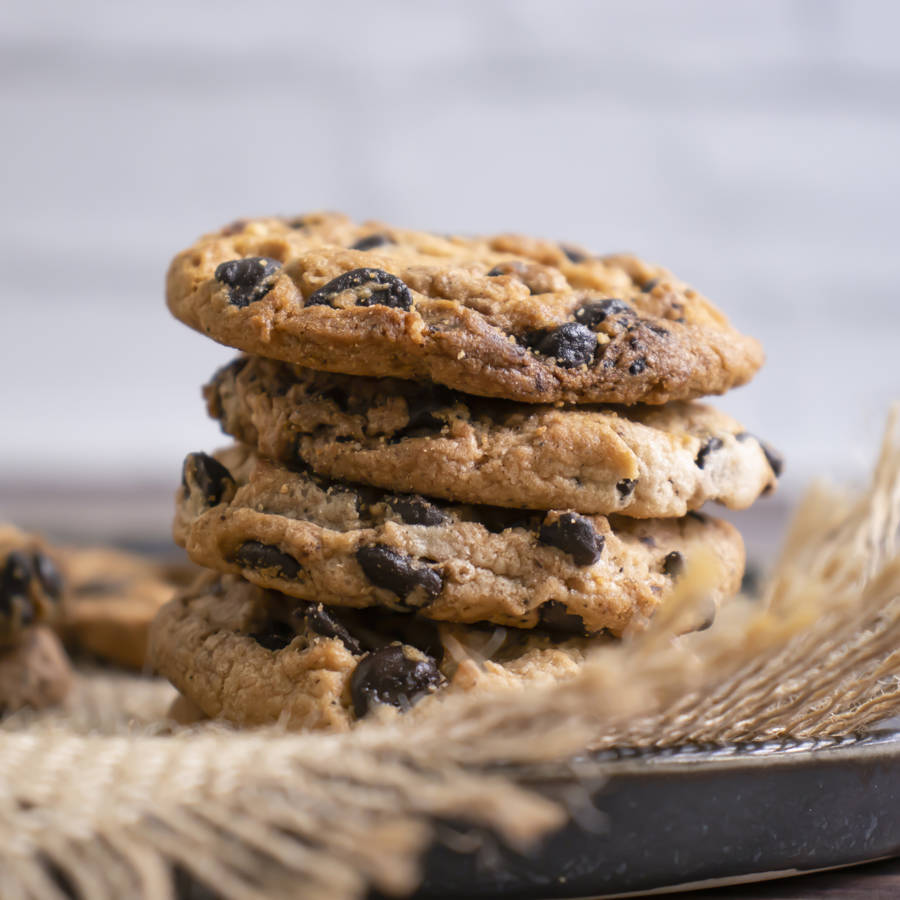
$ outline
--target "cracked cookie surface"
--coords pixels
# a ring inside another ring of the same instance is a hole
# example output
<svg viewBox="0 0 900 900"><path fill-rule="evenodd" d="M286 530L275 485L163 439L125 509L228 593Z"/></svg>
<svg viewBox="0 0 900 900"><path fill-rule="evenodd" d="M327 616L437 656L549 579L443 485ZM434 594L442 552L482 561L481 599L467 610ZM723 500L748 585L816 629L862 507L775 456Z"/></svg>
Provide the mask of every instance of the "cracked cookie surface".
<svg viewBox="0 0 900 900"><path fill-rule="evenodd" d="M701 403L674 403L663 406L558 408L476 397L433 385L320 372L258 357L241 357L219 370L204 390L209 412L229 435L288 465L306 465L321 476L462 502L518 508L572 508L584 513L619 514L635 517L679 517L711 500L741 509L775 486L781 459L729 416Z"/></svg>
<svg viewBox="0 0 900 900"><path fill-rule="evenodd" d="M302 599L350 607L380 606L402 611L418 610L431 619L467 623L483 621L523 628L542 626L582 634L605 630L617 635L630 625L638 627L671 592L680 567L697 552L712 553L717 559L718 578L710 600L736 594L744 566L743 544L737 531L725 522L695 513L676 519L636 519L579 514L568 510L535 511L452 504L331 481L260 458L246 446L236 445L212 456L202 453L188 454L178 495L174 536L194 561Z"/></svg>
<svg viewBox="0 0 900 900"><path fill-rule="evenodd" d="M150 649L156 666L202 714L241 725L258 725L281 721L289 728L344 730L377 709L407 710L415 704L419 712L437 697L450 693L533 686L558 681L576 673L588 648L602 644L607 638L560 638L547 633L490 626L465 626L435 623L416 615L369 609L355 610L299 600L273 590L263 590L236 576L207 574L163 608L153 625Z"/></svg>
<svg viewBox="0 0 900 900"><path fill-rule="evenodd" d="M517 235L465 238L414 231L371 222L358 225L340 214L318 213L291 220L271 218L239 221L203 238L174 258L167 275L167 302L174 316L214 340L256 354L328 371L434 381L468 393L531 402L658 404L723 392L750 379L764 359L759 343L735 330L716 307L669 272L628 255L594 256L579 248Z"/></svg>

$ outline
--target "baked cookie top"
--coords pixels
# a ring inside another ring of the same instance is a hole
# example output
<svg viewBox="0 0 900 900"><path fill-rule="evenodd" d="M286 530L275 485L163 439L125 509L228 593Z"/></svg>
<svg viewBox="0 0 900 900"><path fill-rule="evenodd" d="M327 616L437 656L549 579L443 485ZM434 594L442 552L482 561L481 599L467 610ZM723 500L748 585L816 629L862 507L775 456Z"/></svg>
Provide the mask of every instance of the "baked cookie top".
<svg viewBox="0 0 900 900"><path fill-rule="evenodd" d="M712 499L732 508L744 508L775 485L782 464L779 456L727 415L703 404L676 402L662 406L560 408L477 397L430 384L320 372L258 357L241 357L221 369L204 389L209 411L228 434L289 465L306 465L320 475L461 502L533 509L572 508L584 513L621 514L633 517L678 517Z"/></svg>
<svg viewBox="0 0 900 900"><path fill-rule="evenodd" d="M430 619L463 623L485 621L522 628L547 627L584 635L606 629L617 636L628 626L639 627L667 597L686 560L702 549L718 557L718 579L711 600L736 593L745 564L741 536L727 523L694 513L678 519L638 519L582 515L568 510L534 511L454 504L334 482L257 457L248 447L237 445L213 456L197 452L186 457L173 534L197 564L246 577L251 582L303 599L350 607L380 606L401 611L417 610Z"/></svg>
<svg viewBox="0 0 900 900"><path fill-rule="evenodd" d="M579 248L517 235L468 238L414 231L371 222L359 225L340 214L319 213L292 219L241 220L203 238L174 258L167 276L167 303L175 317L215 340L251 353L337 373L430 380L473 394L530 402L657 404L723 392L750 379L764 359L758 342L737 332L718 309L668 271L628 255L594 256Z"/></svg>
<svg viewBox="0 0 900 900"><path fill-rule="evenodd" d="M605 639L560 638L538 630L522 631L492 626L463 626L435 623L416 615L371 609L355 610L300 600L271 590L265 591L237 577L208 574L162 609L152 628L151 649L154 666L208 717L225 719L240 726L282 722L291 728L343 730L377 709L391 708L402 711L449 693L521 687L556 681L571 676L583 661L586 650Z"/></svg>

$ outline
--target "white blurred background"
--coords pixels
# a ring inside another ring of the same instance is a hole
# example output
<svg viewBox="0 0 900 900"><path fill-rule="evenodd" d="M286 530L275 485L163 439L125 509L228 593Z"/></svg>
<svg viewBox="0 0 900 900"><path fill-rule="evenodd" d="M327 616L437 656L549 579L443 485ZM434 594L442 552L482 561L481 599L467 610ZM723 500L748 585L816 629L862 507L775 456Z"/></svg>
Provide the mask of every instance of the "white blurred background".
<svg viewBox="0 0 900 900"><path fill-rule="evenodd" d="M238 216L329 208L439 231L519 230L579 243L600 252L627 248L669 266L722 306L738 326L763 340L770 361L752 384L718 401L754 431L783 449L789 461L782 501L818 474L861 479L874 455L884 414L900 393L900 52L900 4L887 0L457 0L453 2L153 2L6 0L0 22L0 264L4 339L0 361L0 514L41 520L62 497L110 485L155 496L166 517L184 452L224 441L204 413L198 386L233 354L169 319L161 288L169 257L196 237Z"/></svg>

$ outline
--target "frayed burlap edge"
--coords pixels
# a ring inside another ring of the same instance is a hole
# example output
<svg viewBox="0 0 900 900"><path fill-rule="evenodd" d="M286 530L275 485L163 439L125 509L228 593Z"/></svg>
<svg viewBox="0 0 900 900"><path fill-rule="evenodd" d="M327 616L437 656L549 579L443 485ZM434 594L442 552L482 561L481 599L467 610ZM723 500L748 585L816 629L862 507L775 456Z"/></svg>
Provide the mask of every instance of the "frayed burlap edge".
<svg viewBox="0 0 900 900"><path fill-rule="evenodd" d="M161 717L172 690L159 683L88 672L68 716L17 715L0 730L0 897L7 898L64 898L68 887L90 898L174 898L174 866L226 898L360 897L370 885L398 895L415 889L420 853L434 837L436 820L488 827L522 850L565 821L566 810L499 775L496 763L559 761L589 748L849 735L900 710L900 563L896 543L900 511L900 416L894 411L870 489L857 498L816 487L802 503L763 601L733 600L710 631L678 637L711 576L703 560L696 561L683 579L677 600L655 618L648 630L594 652L577 676L558 685L432 702L401 717L388 715L343 735L291 735L273 728L240 733L214 725L172 732Z"/></svg>

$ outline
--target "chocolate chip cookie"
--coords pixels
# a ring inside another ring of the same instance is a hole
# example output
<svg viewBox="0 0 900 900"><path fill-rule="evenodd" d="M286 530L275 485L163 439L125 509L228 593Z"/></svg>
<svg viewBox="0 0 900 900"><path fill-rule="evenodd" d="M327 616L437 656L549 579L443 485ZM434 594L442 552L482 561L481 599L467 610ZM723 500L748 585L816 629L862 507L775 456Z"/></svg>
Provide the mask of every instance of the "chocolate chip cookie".
<svg viewBox="0 0 900 900"><path fill-rule="evenodd" d="M446 693L531 685L561 680L577 671L587 649L605 639L563 638L538 630L526 631L489 626L464 626L434 623L415 614L368 609L354 610L300 600L275 591L261 589L237 577L204 575L197 584L164 607L153 624L150 649L156 666L202 714L241 725L258 725L280 721L292 728L343 730L377 709L392 707L402 711Z"/></svg>
<svg viewBox="0 0 900 900"><path fill-rule="evenodd" d="M333 372L429 380L472 394L530 402L657 404L723 392L750 379L764 359L758 342L737 332L717 308L666 270L626 255L597 257L575 247L511 234L480 238L447 237L372 223L358 225L335 213L287 219L242 220L201 239L174 258L167 277L167 302L175 317L217 341L259 355Z"/></svg>
<svg viewBox="0 0 900 900"><path fill-rule="evenodd" d="M25 629L40 623L57 623L64 599L64 580L57 563L43 541L10 525L0 524L0 647L13 645L19 641Z"/></svg>
<svg viewBox="0 0 900 900"><path fill-rule="evenodd" d="M376 379L314 371L259 357L241 357L221 369L204 389L209 411L228 434L289 465L308 466L319 475L456 501L519 508L574 508L583 513L622 514L633 517L677 517L714 499L732 508L744 508L774 486L781 469L780 457L725 414L700 403L674 403L661 406L558 408L464 395L443 387L394 379Z"/></svg>
<svg viewBox="0 0 900 900"><path fill-rule="evenodd" d="M683 562L702 547L720 559L716 598L737 592L744 564L743 544L738 533L727 523L693 513L678 519L637 519L583 515L567 510L535 511L452 504L331 481L257 457L251 449L239 444L213 456L194 452L185 460L174 529L175 538L198 564L243 576L258 585L329 605L359 607L380 606L400 611L420 610L428 618L463 623L485 621L522 628L542 626L583 634L606 630L615 635L650 616L669 594Z"/></svg>
<svg viewBox="0 0 900 900"><path fill-rule="evenodd" d="M177 591L195 578L198 571L189 563L167 565L145 556L104 547L61 549L58 554L67 576L68 598L60 626L67 643L81 651L123 667L141 669L145 666L149 626L158 611Z"/></svg>

